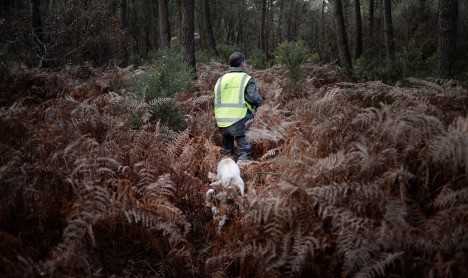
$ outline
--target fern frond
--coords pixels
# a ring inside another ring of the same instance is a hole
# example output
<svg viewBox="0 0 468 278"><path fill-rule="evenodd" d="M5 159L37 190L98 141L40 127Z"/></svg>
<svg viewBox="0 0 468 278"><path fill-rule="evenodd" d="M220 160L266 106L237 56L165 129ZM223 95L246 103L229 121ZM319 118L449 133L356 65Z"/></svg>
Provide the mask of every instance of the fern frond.
<svg viewBox="0 0 468 278"><path fill-rule="evenodd" d="M442 209L451 208L457 205L462 204L467 204L468 202L468 188L463 188L465 189L457 190L456 191L450 190L445 192L441 192L434 201L434 207Z"/></svg>
<svg viewBox="0 0 468 278"><path fill-rule="evenodd" d="M167 145L166 151L171 161L175 161L182 153L185 147L186 145L187 147L189 140L190 142L190 131L187 129L177 134L176 138L171 142Z"/></svg>
<svg viewBox="0 0 468 278"><path fill-rule="evenodd" d="M295 234L294 239L294 243L292 247L292 252L291 259L289 262L289 267L293 273L297 275L301 273L303 269L306 265L308 259L314 257L317 251L321 250L321 244L318 239L317 239L311 235L302 235L302 233L299 229Z"/></svg>
<svg viewBox="0 0 468 278"><path fill-rule="evenodd" d="M358 273L353 276L356 278L370 278L381 277L385 276L386 272L386 269L397 261L404 253L405 252L399 252L395 253L390 253L383 256L383 259L370 266L365 267L358 272Z"/></svg>
<svg viewBox="0 0 468 278"><path fill-rule="evenodd" d="M442 164L450 169L453 174L457 174L462 169L464 175L468 175L468 120L465 118L458 118L445 134L439 136L432 142L430 146L432 158L434 161Z"/></svg>

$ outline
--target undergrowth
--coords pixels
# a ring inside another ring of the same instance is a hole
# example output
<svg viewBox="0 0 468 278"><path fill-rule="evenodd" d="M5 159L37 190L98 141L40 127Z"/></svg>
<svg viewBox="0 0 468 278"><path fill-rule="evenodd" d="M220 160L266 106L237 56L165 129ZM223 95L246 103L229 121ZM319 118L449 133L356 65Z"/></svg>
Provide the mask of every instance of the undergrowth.
<svg viewBox="0 0 468 278"><path fill-rule="evenodd" d="M25 72L15 77L8 87L11 92L24 92L22 97L1 99L0 135L0 273L2 277L393 277L464 277L467 273L468 220L467 205L468 148L467 91L456 82L434 83L428 80L408 79L404 86L389 86L377 81L362 83L343 82L343 78L334 66L304 65L302 88L308 94L291 96L282 93L288 77L284 66L251 73L261 84L266 103L260 108L248 136L254 143L255 162L241 168L247 189L245 198L234 199L229 211L230 219L219 233L205 202L209 171L214 172L220 158L219 135L216 130L212 112L212 87L226 67L216 63L198 66L199 77L191 91L181 92L172 99L183 112L187 128L179 132L161 121L153 121L147 108L151 100L139 101L106 85L116 80L131 80L140 70L122 69L106 72L91 69L92 77L79 83L74 68L57 73ZM140 113L141 122L135 130L133 113Z"/></svg>

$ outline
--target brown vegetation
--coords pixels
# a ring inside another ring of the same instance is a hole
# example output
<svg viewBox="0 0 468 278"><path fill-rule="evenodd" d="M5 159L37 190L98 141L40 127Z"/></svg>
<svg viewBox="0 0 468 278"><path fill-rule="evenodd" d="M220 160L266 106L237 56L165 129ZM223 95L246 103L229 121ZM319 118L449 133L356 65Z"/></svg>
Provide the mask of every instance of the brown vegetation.
<svg viewBox="0 0 468 278"><path fill-rule="evenodd" d="M55 73L28 71L12 76L8 86L2 89L0 117L0 272L3 277L33 277L43 275L50 277L283 277L287 276L302 277L461 277L467 274L467 225L468 121L465 117L468 100L467 90L455 82L438 84L427 80L410 79L393 88L380 82L348 83L333 66L306 65L303 88L293 92L284 88L287 83L285 69L278 67L252 73L261 83L266 103L260 110L249 136L255 143L256 162L242 168L247 190L246 197L235 203L236 209L230 222L218 234L204 199L209 182L208 173L213 172L220 157L216 130L212 113L212 87L225 68L220 64L200 65L194 91L178 94L177 101L186 113L188 129L177 133L158 123L148 123L136 130L132 128L132 113L137 107L121 90L136 71L129 69L103 71L88 67L74 67ZM79 78L86 74L86 82Z"/></svg>

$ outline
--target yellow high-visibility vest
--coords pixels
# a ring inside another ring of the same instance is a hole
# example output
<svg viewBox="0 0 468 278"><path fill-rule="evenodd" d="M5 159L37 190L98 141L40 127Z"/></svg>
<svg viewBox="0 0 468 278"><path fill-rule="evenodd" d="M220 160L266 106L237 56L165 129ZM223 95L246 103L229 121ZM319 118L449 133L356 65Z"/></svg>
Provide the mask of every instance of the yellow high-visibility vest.
<svg viewBox="0 0 468 278"><path fill-rule="evenodd" d="M214 104L214 112L216 121L218 127L229 127L246 116L248 109L252 110L251 106L245 101L244 94L246 88L249 81L252 77L243 72L230 72L219 78L215 86L214 93L215 93Z"/></svg>

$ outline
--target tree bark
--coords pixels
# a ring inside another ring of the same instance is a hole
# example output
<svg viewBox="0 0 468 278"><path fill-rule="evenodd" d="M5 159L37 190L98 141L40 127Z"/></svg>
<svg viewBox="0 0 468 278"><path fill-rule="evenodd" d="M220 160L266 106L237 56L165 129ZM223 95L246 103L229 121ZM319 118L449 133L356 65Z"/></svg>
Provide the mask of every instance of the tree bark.
<svg viewBox="0 0 468 278"><path fill-rule="evenodd" d="M458 5L457 0L439 0L439 39L438 43L439 53L439 67L438 71L441 78L450 78L453 74L453 70L454 56L456 49L457 32L458 10Z"/></svg>
<svg viewBox="0 0 468 278"><path fill-rule="evenodd" d="M263 51L265 55L267 54L266 51L266 35L265 26L266 22L267 0L262 0L261 16L260 36L259 48Z"/></svg>
<svg viewBox="0 0 468 278"><path fill-rule="evenodd" d="M31 9L32 15L32 26L33 32L37 37L40 41L43 41L43 37L42 20L40 8L40 0L33 0L31 1L32 7L31 6L32 10Z"/></svg>
<svg viewBox="0 0 468 278"><path fill-rule="evenodd" d="M375 0L369 0L369 37L369 41L372 42L374 34L375 13Z"/></svg>
<svg viewBox="0 0 468 278"><path fill-rule="evenodd" d="M176 13L177 31L177 35L176 33L179 42L181 41L182 33L183 33L182 28L182 21L183 13L182 8L183 10L183 5L182 1L184 0L176 0Z"/></svg>
<svg viewBox="0 0 468 278"><path fill-rule="evenodd" d="M350 53L348 43L345 26L344 21L343 8L341 0L335 0L334 10L336 22L336 31L338 46L340 57L341 62L345 69L348 75L352 75L352 62Z"/></svg>
<svg viewBox="0 0 468 278"><path fill-rule="evenodd" d="M320 24L319 46L319 51L320 59L323 60L324 56L324 46L326 45L325 40L325 27L326 29L325 22L325 10L326 4L325 0L323 0L322 3L321 11Z"/></svg>
<svg viewBox="0 0 468 278"><path fill-rule="evenodd" d="M127 0L121 0L121 23L122 29L127 30L129 25L128 18L128 4Z"/></svg>
<svg viewBox="0 0 468 278"><path fill-rule="evenodd" d="M120 12L121 24L121 28L124 32L125 34L125 38L122 43L123 57L123 65L128 65L130 55L127 42L128 34L129 21L128 18L128 4L127 0L121 0L120 5L121 7Z"/></svg>
<svg viewBox="0 0 468 278"><path fill-rule="evenodd" d="M204 0L204 11L206 26L206 30L208 34L208 41L210 49L213 51L216 56L219 56L216 45L216 42L213 30L212 22L211 18L210 1L211 0Z"/></svg>
<svg viewBox="0 0 468 278"><path fill-rule="evenodd" d="M237 14L238 20L238 30L236 38L236 44L242 48L246 47L245 46L244 33L244 20L243 16L245 12L245 0L241 0L240 2L240 6L238 10L238 16Z"/></svg>
<svg viewBox="0 0 468 278"><path fill-rule="evenodd" d="M389 66L393 69L396 57L395 56L395 49L394 36L392 16L392 1L390 0L384 0L384 24L385 40L386 52L387 62Z"/></svg>
<svg viewBox="0 0 468 278"><path fill-rule="evenodd" d="M355 52L355 58L358 59L362 55L363 49L363 43L362 28L362 24L361 9L360 0L354 0L355 7L355 11L356 31Z"/></svg>
<svg viewBox="0 0 468 278"><path fill-rule="evenodd" d="M154 49L152 38L154 28L153 27L155 22L154 21L155 16L153 13L153 6L152 8L153 1L151 0L145 0L144 7L145 11L144 13L145 21L144 26L145 32L144 37L145 35L145 56L147 57L152 49Z"/></svg>
<svg viewBox="0 0 468 278"><path fill-rule="evenodd" d="M168 48L170 47L170 41L171 37L170 33L170 29L168 13L168 0L159 0L159 29L160 45L161 49Z"/></svg>
<svg viewBox="0 0 468 278"><path fill-rule="evenodd" d="M287 11L287 17L286 36L286 40L288 41L292 41L293 39L293 19L295 3L296 0L289 0L289 5Z"/></svg>
<svg viewBox="0 0 468 278"><path fill-rule="evenodd" d="M284 12L284 1L286 0L278 0L280 1L279 4L280 4L279 9L279 15L277 29L277 44L280 44L283 40L283 30Z"/></svg>
<svg viewBox="0 0 468 278"><path fill-rule="evenodd" d="M194 33L194 0L183 0L182 3L182 38L181 42L183 47L184 59L191 67L194 73L196 72L195 48Z"/></svg>

